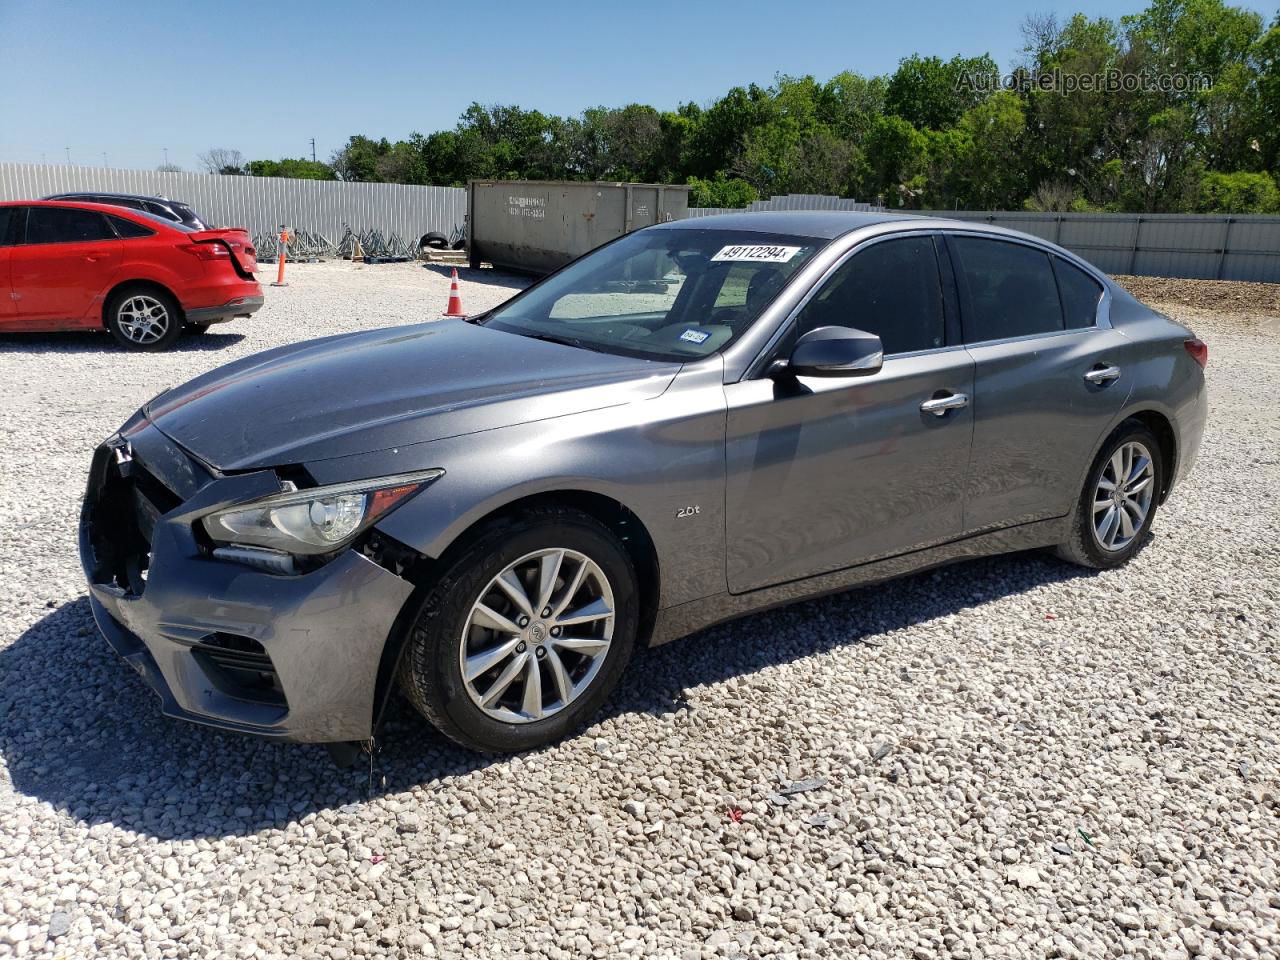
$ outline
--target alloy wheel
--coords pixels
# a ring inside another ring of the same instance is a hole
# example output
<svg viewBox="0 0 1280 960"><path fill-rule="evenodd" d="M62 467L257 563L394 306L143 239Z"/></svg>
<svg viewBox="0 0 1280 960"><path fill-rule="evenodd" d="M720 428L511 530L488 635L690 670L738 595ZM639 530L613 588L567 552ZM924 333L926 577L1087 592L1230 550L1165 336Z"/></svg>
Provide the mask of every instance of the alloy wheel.
<svg viewBox="0 0 1280 960"><path fill-rule="evenodd" d="M1125 549L1139 533L1149 514L1154 494L1155 471L1151 453L1143 443L1131 440L1117 448L1104 466L1097 483L1093 499L1092 525L1095 539L1104 550L1115 552Z"/></svg>
<svg viewBox="0 0 1280 960"><path fill-rule="evenodd" d="M550 548L529 553L513 562L489 582L470 609L459 643L459 664L469 697L489 718L508 723L528 723L542 720L562 711L586 691L605 662L613 635L615 607L611 585L600 566L583 553L563 548Z"/></svg>
<svg viewBox="0 0 1280 960"><path fill-rule="evenodd" d="M123 302L117 312L117 325L122 334L129 340L140 345L148 345L157 342L168 332L171 321L169 311L162 302L151 296L138 294L130 297Z"/></svg>

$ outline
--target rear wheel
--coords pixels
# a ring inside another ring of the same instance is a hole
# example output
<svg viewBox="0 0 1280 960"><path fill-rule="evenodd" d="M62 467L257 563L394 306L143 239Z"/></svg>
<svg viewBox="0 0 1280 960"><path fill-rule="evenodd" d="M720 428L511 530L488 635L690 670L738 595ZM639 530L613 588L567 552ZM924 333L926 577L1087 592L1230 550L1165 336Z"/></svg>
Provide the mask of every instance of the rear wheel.
<svg viewBox="0 0 1280 960"><path fill-rule="evenodd" d="M399 673L399 684L415 707L443 733L465 747L485 752L518 752L553 742L578 729L596 713L621 676L635 643L639 609L635 571L619 540L590 516L572 510L542 509L489 528L443 574L425 600L411 630Z"/></svg>
<svg viewBox="0 0 1280 960"><path fill-rule="evenodd" d="M1143 545L1157 512L1159 492L1163 488L1164 468L1160 445L1154 433L1139 421L1131 420L1121 426L1104 446L1091 468L1071 522L1071 539L1055 548L1058 555L1067 561L1098 569L1111 568L1127 562Z"/></svg>
<svg viewBox="0 0 1280 960"><path fill-rule="evenodd" d="M143 351L159 351L167 349L176 341L183 328L182 310L176 299L166 292L153 287L127 287L113 294L106 307L106 327L117 341L128 349Z"/></svg>

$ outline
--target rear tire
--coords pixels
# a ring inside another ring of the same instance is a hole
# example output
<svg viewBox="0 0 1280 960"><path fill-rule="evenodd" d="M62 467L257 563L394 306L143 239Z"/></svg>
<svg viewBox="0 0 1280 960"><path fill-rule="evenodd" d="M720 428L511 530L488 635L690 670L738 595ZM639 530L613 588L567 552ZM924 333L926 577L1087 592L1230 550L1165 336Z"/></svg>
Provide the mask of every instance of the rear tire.
<svg viewBox="0 0 1280 960"><path fill-rule="evenodd" d="M1089 472L1070 522L1070 538L1055 548L1056 555L1069 562L1092 569L1110 569L1128 562L1144 545L1158 509L1160 492L1163 488L1165 467L1159 442L1154 433L1138 420L1126 420L1102 447Z"/></svg>
<svg viewBox="0 0 1280 960"><path fill-rule="evenodd" d="M412 704L442 733L465 748L488 753L516 752L543 746L576 731L595 715L622 676L634 648L639 616L638 581L630 557L614 535L591 516L565 508L539 508L514 519L497 522L479 534L445 570L424 599L411 627L398 671L398 683Z"/></svg>
<svg viewBox="0 0 1280 960"><path fill-rule="evenodd" d="M182 333L184 324L181 307L172 295L156 287L141 285L123 288L112 295L106 306L106 327L119 344L131 350L152 352L168 350Z"/></svg>

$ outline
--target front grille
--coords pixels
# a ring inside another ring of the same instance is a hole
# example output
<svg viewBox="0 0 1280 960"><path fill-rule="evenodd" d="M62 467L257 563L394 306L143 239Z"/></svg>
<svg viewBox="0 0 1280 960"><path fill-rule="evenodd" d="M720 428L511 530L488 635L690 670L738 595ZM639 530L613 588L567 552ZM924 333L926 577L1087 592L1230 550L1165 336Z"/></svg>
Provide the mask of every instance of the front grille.
<svg viewBox="0 0 1280 960"><path fill-rule="evenodd" d="M193 646L193 654L207 674L222 693L242 700L271 705L283 706L286 702L280 682L270 657L260 642L249 637L226 633L214 633Z"/></svg>

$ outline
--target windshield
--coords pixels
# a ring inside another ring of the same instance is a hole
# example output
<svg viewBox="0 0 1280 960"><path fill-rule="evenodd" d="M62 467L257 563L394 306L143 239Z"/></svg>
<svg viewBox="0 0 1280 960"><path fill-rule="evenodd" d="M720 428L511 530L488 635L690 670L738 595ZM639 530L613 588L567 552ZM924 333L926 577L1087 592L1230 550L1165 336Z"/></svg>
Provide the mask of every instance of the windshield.
<svg viewBox="0 0 1280 960"><path fill-rule="evenodd" d="M585 257L491 312L482 322L499 330L611 353L665 360L691 360L712 354L742 335L799 269L827 240L735 230L656 229L633 233Z"/></svg>

